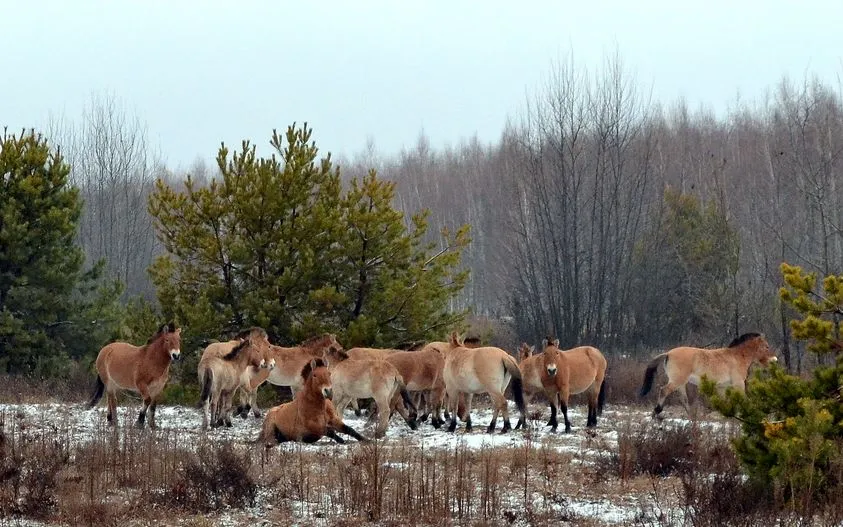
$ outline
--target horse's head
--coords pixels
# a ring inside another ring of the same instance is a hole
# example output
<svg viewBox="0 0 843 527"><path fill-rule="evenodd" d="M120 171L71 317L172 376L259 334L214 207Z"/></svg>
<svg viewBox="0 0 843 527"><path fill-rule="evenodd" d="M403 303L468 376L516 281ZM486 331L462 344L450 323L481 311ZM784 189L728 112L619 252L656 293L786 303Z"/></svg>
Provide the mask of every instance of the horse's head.
<svg viewBox="0 0 843 527"><path fill-rule="evenodd" d="M519 359L524 360L532 356L535 351L535 347L531 346L526 343L521 343L519 350Z"/></svg>
<svg viewBox="0 0 843 527"><path fill-rule="evenodd" d="M558 362L561 357L561 353L559 349L559 340L549 338L544 339L542 345L544 351L542 352L543 359L542 363L549 377L555 377L558 371Z"/></svg>
<svg viewBox="0 0 843 527"><path fill-rule="evenodd" d="M332 385L330 373L325 362L321 359L315 358L305 365L301 373L302 376L305 380L305 389L326 399L332 399Z"/></svg>
<svg viewBox="0 0 843 527"><path fill-rule="evenodd" d="M457 331L453 331L449 336L449 340L448 341L449 345L453 348L459 347L463 347L464 343L460 337Z"/></svg>
<svg viewBox="0 0 843 527"><path fill-rule="evenodd" d="M777 362L777 358L771 350L765 337L759 333L746 333L737 337L730 343L728 347L741 349L745 356L758 361L762 366L766 366L773 362Z"/></svg>
<svg viewBox="0 0 843 527"><path fill-rule="evenodd" d="M777 362L777 356L772 352L766 339L762 334L754 338L755 351L755 355L757 359L762 366L767 366L771 363Z"/></svg>
<svg viewBox="0 0 843 527"><path fill-rule="evenodd" d="M245 348L247 364L257 369L273 369L275 364L275 359L271 357L271 345L268 339L268 335L264 329L259 327L252 327L239 333L235 338L240 341L239 347Z"/></svg>
<svg viewBox="0 0 843 527"><path fill-rule="evenodd" d="M348 359L350 358L348 354L344 349L326 348L323 353L323 357L328 365L336 364Z"/></svg>
<svg viewBox="0 0 843 527"><path fill-rule="evenodd" d="M181 355L180 348L180 338L181 328L176 327L174 322L172 321L167 324L162 325L158 330L155 336L150 339L150 342L160 339L160 343L159 346L168 353L170 360L174 361L178 361Z"/></svg>

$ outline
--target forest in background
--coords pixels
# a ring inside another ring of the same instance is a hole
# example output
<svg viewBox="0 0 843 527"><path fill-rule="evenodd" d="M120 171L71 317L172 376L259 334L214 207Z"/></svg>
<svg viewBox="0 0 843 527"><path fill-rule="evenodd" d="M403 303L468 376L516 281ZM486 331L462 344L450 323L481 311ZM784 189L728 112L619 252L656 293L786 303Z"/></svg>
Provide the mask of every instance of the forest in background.
<svg viewBox="0 0 843 527"><path fill-rule="evenodd" d="M374 143L351 159L335 159L345 181L376 168L380 178L397 182L396 205L409 217L420 209L430 208L431 241L441 229L470 224L472 241L463 254L463 264L471 270L470 281L451 307L472 309L476 326L487 328L490 337L507 346L522 340L536 342L546 334L557 335L564 346L591 343L610 353L629 353L685 343L722 346L738 333L761 330L780 351L788 367L801 370L802 350L790 338L788 323L792 316L779 302L780 262L787 261L824 276L840 270L843 247L841 232L841 153L843 149L843 100L840 89L816 79L782 80L761 99L735 102L721 117L706 109L692 110L685 102L652 101L647 88L616 56L594 70L569 61L554 63L542 86L534 87L495 142L485 145L473 137L437 150L423 134L414 147L395 154L378 153ZM146 204L159 176L176 186L187 174L169 170L156 154L141 116L130 115L115 96L94 97L80 120L54 121L44 134L60 146L84 201L79 238L89 263L104 257L108 275L125 283L124 301L139 295L153 302L156 294L146 269L162 251ZM209 182L217 170L199 161L188 170L196 182Z"/></svg>

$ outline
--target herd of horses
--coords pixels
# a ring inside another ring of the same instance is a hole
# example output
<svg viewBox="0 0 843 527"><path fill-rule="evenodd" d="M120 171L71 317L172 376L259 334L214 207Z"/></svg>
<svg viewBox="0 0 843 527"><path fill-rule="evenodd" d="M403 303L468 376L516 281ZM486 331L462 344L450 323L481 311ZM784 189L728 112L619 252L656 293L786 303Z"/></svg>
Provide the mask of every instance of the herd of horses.
<svg viewBox="0 0 843 527"><path fill-rule="evenodd" d="M255 326L224 342L214 342L205 348L197 368L204 428L231 425L233 415L262 417L255 394L263 382L291 388L293 400L267 410L257 441L269 447L284 441L314 442L325 436L342 443L341 433L362 441L369 440L343 422L342 416L350 404L359 415L358 400L373 399L377 420L374 436L384 436L392 413L399 413L412 430L429 418L432 426L439 429L449 419L448 431L455 432L459 418L468 432L472 430L471 409L474 394L487 393L495 407L487 431L494 432L499 415L503 417L502 434L512 429L505 393L508 387L520 415L515 430L526 425L526 399L542 394L550 406L549 427L556 432L561 411L566 433L572 429L567 410L570 395L586 393L588 401L587 428L596 427L605 402L607 360L597 348L588 345L562 351L558 339L544 339L541 354L532 346L521 344L518 362L509 352L497 347L480 345L479 339L463 339L454 331L446 341L430 342L411 350L368 348L344 349L332 333L313 337L292 348L272 345L265 330ZM181 330L172 322L162 325L145 345L139 347L125 342L112 342L101 349L96 360L96 389L87 407L92 409L107 392L107 423L115 425L117 393L126 389L141 394L143 404L135 424L143 428L148 415L149 427L155 429L155 405L168 379L170 364L180 357ZM743 390L751 363L767 364L777 360L763 335L749 332L734 339L727 347L716 349L678 347L655 357L647 367L640 394L643 398L651 389L660 364L669 381L660 389L654 415L660 417L666 397L676 390L690 415L685 385L699 383L703 375L721 385ZM234 394L240 392L240 403L235 405Z"/></svg>

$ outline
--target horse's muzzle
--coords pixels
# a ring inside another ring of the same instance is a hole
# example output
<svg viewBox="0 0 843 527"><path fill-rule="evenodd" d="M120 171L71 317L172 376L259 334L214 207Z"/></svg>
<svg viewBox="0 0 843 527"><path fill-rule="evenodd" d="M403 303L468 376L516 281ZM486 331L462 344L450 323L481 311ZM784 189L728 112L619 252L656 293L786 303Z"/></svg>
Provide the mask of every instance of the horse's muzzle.
<svg viewBox="0 0 843 527"><path fill-rule="evenodd" d="M556 375L557 371L557 367L553 366L555 367L549 367L547 368L547 372L550 377L554 377Z"/></svg>
<svg viewBox="0 0 843 527"><path fill-rule="evenodd" d="M181 350L171 350L170 352L171 360L174 361L179 361L181 356L180 351Z"/></svg>
<svg viewBox="0 0 843 527"><path fill-rule="evenodd" d="M323 388L322 392L323 392L324 397L327 399L332 399L332 395L333 393L331 388Z"/></svg>

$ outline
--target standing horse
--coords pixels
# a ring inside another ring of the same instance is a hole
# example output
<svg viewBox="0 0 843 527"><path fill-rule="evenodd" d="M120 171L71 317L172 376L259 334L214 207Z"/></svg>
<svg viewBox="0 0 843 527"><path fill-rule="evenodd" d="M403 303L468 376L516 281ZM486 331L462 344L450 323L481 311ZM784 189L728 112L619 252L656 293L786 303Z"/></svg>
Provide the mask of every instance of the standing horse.
<svg viewBox="0 0 843 527"><path fill-rule="evenodd" d="M312 359L301 369L302 387L296 394L293 400L270 409L265 418L257 442L263 442L267 449L278 443L292 441L311 443L318 441L321 437L326 436L339 443L345 442L336 432L341 432L361 441L367 441L367 439L345 424L330 400L332 396L332 383L330 373L323 359Z"/></svg>
<svg viewBox="0 0 843 527"><path fill-rule="evenodd" d="M519 351L519 368L522 374L522 380L527 406L535 395L543 392L550 406L551 415L547 425L552 427L552 431L556 431L558 426L557 413L557 403L559 391L557 380L570 378L567 369L567 362L563 359L557 364L558 353L545 353L534 355L535 347L522 342ZM525 425L520 419L514 428L518 429Z"/></svg>
<svg viewBox="0 0 843 527"><path fill-rule="evenodd" d="M257 405L256 396L258 387L265 381L278 386L289 386L294 396L303 385L303 379L300 374L302 368L314 358L322 358L326 352L333 350L344 350L333 334L325 333L325 334L307 339L298 346L292 347L283 347L271 345L269 349L270 360L275 359L275 367L270 371L264 370L255 375L248 384L241 387L241 406L235 412L244 418L248 417L248 412L252 410L256 418L261 416L260 410Z"/></svg>
<svg viewBox="0 0 843 527"><path fill-rule="evenodd" d="M736 338L725 348L707 349L683 346L672 349L653 358L646 369L640 396L645 397L651 389L658 366L663 362L669 382L660 389L657 404L652 415L660 417L666 397L674 391L678 391L683 406L690 417L691 412L686 390L686 383L698 384L704 375L722 387L730 385L743 393L750 365L757 360L763 367L778 359L770 350L769 344L761 333L746 333Z"/></svg>
<svg viewBox="0 0 843 527"><path fill-rule="evenodd" d="M511 429L507 402L504 393L511 380L513 397L524 421L525 415L521 374L516 361L504 350L494 347L466 348L454 332L450 337L446 354L443 375L449 402L452 410L449 432L455 431L457 424L457 407L461 395L466 394L466 432L471 430L471 395L484 392L489 394L495 406L492 419L486 431L490 433L494 431L498 414L503 413L504 422L502 434Z"/></svg>
<svg viewBox="0 0 843 527"><path fill-rule="evenodd" d="M230 415L232 395L237 388L250 382L251 378L264 368L274 365L274 359L267 360L270 345L266 332L261 328L255 327L240 333L234 340L210 344L205 350L198 366L197 371L201 387L201 400L203 408L203 429L207 428L210 422L212 426L232 426Z"/></svg>
<svg viewBox="0 0 843 527"><path fill-rule="evenodd" d="M333 385L335 408L341 416L346 407L352 400L373 398L379 409L379 422L375 433L378 438L385 434L389 421L391 408L396 409L414 431L417 427L415 421L416 411L400 373L389 361L378 359L352 359L345 351L332 350L327 352L325 357L328 363Z"/></svg>
<svg viewBox="0 0 843 527"><path fill-rule="evenodd" d="M587 392L588 400L587 428L597 427L597 418L602 412L605 401L605 375L607 367L607 360L597 348L590 346L582 346L563 351L559 349L559 340L547 338L543 341L543 353L538 356L543 368L540 374L542 387L548 392L556 392L552 405L550 426L556 429L555 408L556 403L563 415L566 433L572 429L567 413L570 395ZM515 428L523 426L524 422L519 421Z"/></svg>
<svg viewBox="0 0 843 527"><path fill-rule="evenodd" d="M155 417L157 399L167 382L171 362L180 358L180 338L181 328L176 328L175 323L171 322L161 326L145 345L140 347L124 342L112 342L101 349L96 360L97 380L94 394L87 405L88 409L93 408L107 391L108 408L107 419L109 424L116 425L116 408L118 391L127 390L139 393L143 400L143 408L138 415L136 426L143 427L148 410L150 430L157 428Z"/></svg>

